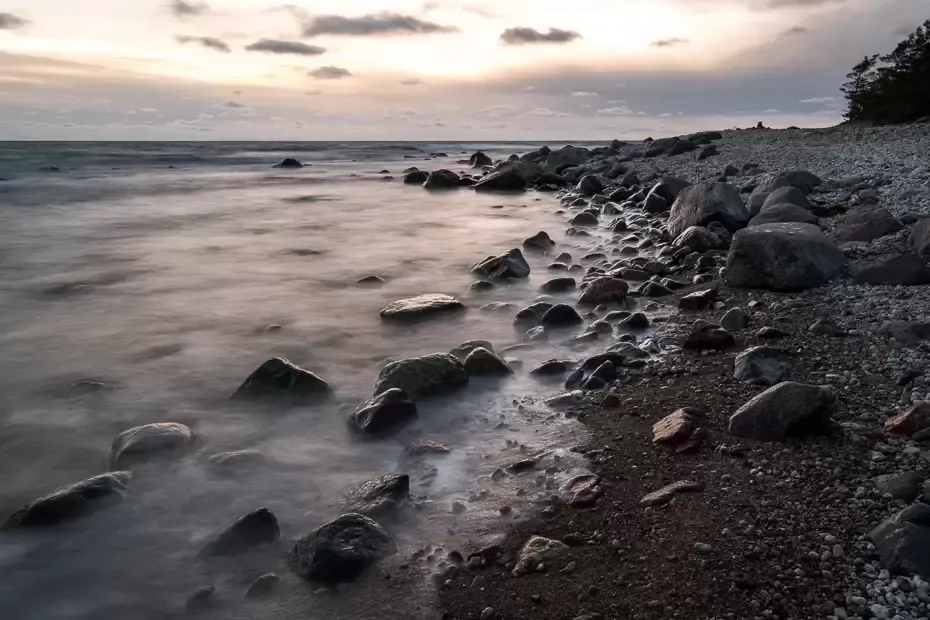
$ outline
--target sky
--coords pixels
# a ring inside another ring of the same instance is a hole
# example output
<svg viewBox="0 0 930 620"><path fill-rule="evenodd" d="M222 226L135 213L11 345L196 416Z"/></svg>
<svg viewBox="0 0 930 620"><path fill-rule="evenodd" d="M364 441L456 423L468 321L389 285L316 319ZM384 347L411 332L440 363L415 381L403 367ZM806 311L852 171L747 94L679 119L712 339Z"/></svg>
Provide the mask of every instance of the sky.
<svg viewBox="0 0 930 620"><path fill-rule="evenodd" d="M865 55L887 51L930 16L930 0L293 0L17 0L0 0L0 139L101 140L567 140L658 137L698 130L753 126L759 120L772 127L833 125L841 121L843 102L838 89L849 69Z"/></svg>

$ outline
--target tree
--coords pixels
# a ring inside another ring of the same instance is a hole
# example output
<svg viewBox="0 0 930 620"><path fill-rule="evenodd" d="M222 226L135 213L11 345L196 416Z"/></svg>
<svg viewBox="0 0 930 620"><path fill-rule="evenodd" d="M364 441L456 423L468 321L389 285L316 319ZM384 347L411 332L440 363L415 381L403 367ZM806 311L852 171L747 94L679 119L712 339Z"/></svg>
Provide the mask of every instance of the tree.
<svg viewBox="0 0 930 620"><path fill-rule="evenodd" d="M878 54L871 56L867 56L858 64L854 66L851 72L846 75L847 81L840 89L847 99L848 106L843 118L849 121L862 120L863 112L862 106L865 93L874 77L874 70L878 58Z"/></svg>

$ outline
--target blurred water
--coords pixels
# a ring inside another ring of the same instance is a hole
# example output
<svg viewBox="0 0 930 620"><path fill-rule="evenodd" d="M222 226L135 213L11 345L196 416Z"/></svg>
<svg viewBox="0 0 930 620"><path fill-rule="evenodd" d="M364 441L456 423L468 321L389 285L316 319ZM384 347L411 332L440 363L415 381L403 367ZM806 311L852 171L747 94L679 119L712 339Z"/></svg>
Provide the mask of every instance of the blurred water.
<svg viewBox="0 0 930 620"><path fill-rule="evenodd" d="M401 184L405 167L465 169L454 161L474 145L5 144L0 148L0 268L0 520L29 500L106 469L110 442L123 429L150 422L177 421L192 425L199 439L197 452L179 461L139 470L130 500L79 521L38 534L0 536L0 605L5 617L35 619L160 617L182 604L184 593L211 579L194 557L201 544L219 528L257 506L272 508L289 542L338 514L345 486L397 469L404 445L396 441L357 445L345 429L346 410L370 396L382 361L447 350L468 339L488 339L499 349L520 340L511 323L514 312L488 313L477 308L494 300L524 305L533 299L551 258L529 257L534 273L529 282L469 297L469 266L489 255L504 252L540 229L559 239L564 223L551 196L493 196L464 190L436 193ZM522 457L506 440L565 450L566 423L531 408L519 411L513 400L553 392L520 374L502 383L474 381L465 393L419 402L422 435L454 445L453 453L434 462L440 473L433 486L416 489L447 511L451 499L464 499L496 465ZM257 365L279 355L320 374L338 390L337 402L317 408L282 409L232 403L228 396ZM429 292L456 294L469 308L463 315L415 326L384 325L377 314L390 301ZM262 450L273 463L234 479L218 478L204 466L205 455L245 448ZM413 543L445 535L449 524L441 518L413 524L404 535ZM556 344L515 353L529 367L562 352ZM69 396L70 385L82 379L104 382L110 390L80 398ZM299 170L274 170L269 165L291 153L313 165ZM497 157L531 148L526 145L481 145ZM374 274L388 279L381 288L357 287L356 280ZM474 528L488 529L476 510ZM42 166L58 166L62 172L37 172ZM389 170L395 180L382 181L381 169ZM450 158L423 159L443 150Z"/></svg>

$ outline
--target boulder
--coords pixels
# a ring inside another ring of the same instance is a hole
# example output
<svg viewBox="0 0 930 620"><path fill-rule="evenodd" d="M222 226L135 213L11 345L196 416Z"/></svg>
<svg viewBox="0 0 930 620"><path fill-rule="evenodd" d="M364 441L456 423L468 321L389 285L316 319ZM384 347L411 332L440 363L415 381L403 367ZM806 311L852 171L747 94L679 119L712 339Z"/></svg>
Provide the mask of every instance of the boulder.
<svg viewBox="0 0 930 620"><path fill-rule="evenodd" d="M729 183L702 183L684 188L672 205L668 226L670 237L676 238L691 226L705 226L715 220L724 225L729 231L734 232L745 227L749 219L748 213L744 205L738 189Z"/></svg>
<svg viewBox="0 0 930 620"><path fill-rule="evenodd" d="M282 358L272 358L261 365L246 379L233 395L234 399L252 399L282 396L292 397L307 403L324 402L332 398L334 391L328 383L311 371L301 368Z"/></svg>
<svg viewBox="0 0 930 620"><path fill-rule="evenodd" d="M0 529L6 529L50 526L77 519L112 502L121 501L133 476L128 470L101 474L61 488L48 495L35 500L13 513Z"/></svg>
<svg viewBox="0 0 930 620"><path fill-rule="evenodd" d="M540 322L542 318L549 309L553 307L553 304L546 302L537 302L527 307L520 310L515 317L515 322Z"/></svg>
<svg viewBox="0 0 930 620"><path fill-rule="evenodd" d="M822 180L818 177L808 171L802 170L788 170L775 175L771 175L757 187L754 193L768 193L780 188L788 186L797 188L808 194L815 188L822 184Z"/></svg>
<svg viewBox="0 0 930 620"><path fill-rule="evenodd" d="M872 541L883 565L891 572L906 575L917 573L925 580L930 579L930 504L918 503L905 508L883 522L871 531L868 536Z"/></svg>
<svg viewBox="0 0 930 620"><path fill-rule="evenodd" d="M565 167L576 166L585 162L589 153L588 149L568 145L558 150L549 152L546 157L545 164L545 170L553 172L560 173Z"/></svg>
<svg viewBox="0 0 930 620"><path fill-rule="evenodd" d="M218 533L200 550L200 557L232 556L240 554L258 546L277 542L280 536L279 524L274 514L266 508L260 508L241 517Z"/></svg>
<svg viewBox="0 0 930 620"><path fill-rule="evenodd" d="M915 252L921 257L926 257L930 256L930 218L926 218L915 223L909 236L909 241Z"/></svg>
<svg viewBox="0 0 930 620"><path fill-rule="evenodd" d="M760 207L759 211L763 210L768 207L781 204L792 204L808 211L812 210L813 206L810 202L805 192L793 186L784 186L776 189L769 193L764 194L765 198ZM753 216L757 214L750 214Z"/></svg>
<svg viewBox="0 0 930 620"><path fill-rule="evenodd" d="M558 327L571 326L583 323L583 319L573 307L567 304L555 304L542 315L541 322L545 327Z"/></svg>
<svg viewBox="0 0 930 620"><path fill-rule="evenodd" d="M918 433L922 433L930 428L930 403L926 402L922 402L914 405L902 412L889 419L885 424L885 431L892 434L909 437Z"/></svg>
<svg viewBox="0 0 930 620"><path fill-rule="evenodd" d="M373 518L393 516L406 506L410 498L410 480L408 474L388 474L354 485L347 490L344 499L344 505L350 512L362 514Z"/></svg>
<svg viewBox="0 0 930 620"><path fill-rule="evenodd" d="M395 433L417 418L417 410L416 406L401 388L392 388L384 391L359 406L349 419L349 424L351 428L364 436L379 438L387 437Z"/></svg>
<svg viewBox="0 0 930 620"><path fill-rule="evenodd" d="M669 209L669 203L661 196L655 193L649 193L644 200L642 208L645 213L656 214L661 214Z"/></svg>
<svg viewBox="0 0 930 620"><path fill-rule="evenodd" d="M570 549L567 545L559 541L545 538L540 536L532 536L523 546L520 551L515 565L512 572L517 577L537 572L561 570L567 561Z"/></svg>
<svg viewBox="0 0 930 620"><path fill-rule="evenodd" d="M876 476L873 480L877 489L881 494L890 496L894 499L898 499L903 501L909 503L916 499L920 494L920 485L922 478L920 474L915 471L900 472Z"/></svg>
<svg viewBox="0 0 930 620"><path fill-rule="evenodd" d="M415 170L404 175L403 184L416 185L423 185L426 181L429 176L429 173L425 171Z"/></svg>
<svg viewBox="0 0 930 620"><path fill-rule="evenodd" d="M311 534L299 540L290 553L289 561L294 571L305 580L335 584L354 581L370 566L396 552L396 545L387 532L376 522L360 514L346 514L322 526Z"/></svg>
<svg viewBox="0 0 930 620"><path fill-rule="evenodd" d="M376 395L392 388L399 388L412 398L449 392L467 385L469 376L462 363L452 355L443 353L435 353L419 357L409 358L393 362L382 368L379 374L375 390Z"/></svg>
<svg viewBox="0 0 930 620"><path fill-rule="evenodd" d="M664 177L652 187L647 195L654 194L664 199L667 204L672 204L677 198L681 191L690 186L691 182L675 177Z"/></svg>
<svg viewBox="0 0 930 620"><path fill-rule="evenodd" d="M454 349L449 352L458 359L464 361L472 351L478 348L483 348L489 351L494 352L494 347L489 341L481 340L470 340L454 348Z"/></svg>
<svg viewBox="0 0 930 620"><path fill-rule="evenodd" d="M533 251L546 253L550 251L552 247L555 243L546 232L541 231L523 241L523 247L525 251Z"/></svg>
<svg viewBox="0 0 930 620"><path fill-rule="evenodd" d="M708 145L698 151L695 157L695 161L701 161L711 157L719 154L718 148L714 145Z"/></svg>
<svg viewBox="0 0 930 620"><path fill-rule="evenodd" d="M816 227L806 224L792 223L761 224L738 232L734 236L727 260L725 279L730 286L745 288L764 288L783 291L803 290L820 286L841 273L845 265L845 254Z"/></svg>
<svg viewBox="0 0 930 620"><path fill-rule="evenodd" d="M482 347L477 347L467 357L464 362L465 370L472 376L505 376L513 374L506 362L492 352Z"/></svg>
<svg viewBox="0 0 930 620"><path fill-rule="evenodd" d="M848 214L845 219L836 229L836 237L841 242L850 242L854 241L869 242L884 236L895 233L903 229L903 224L895 218L886 208L870 204L861 206Z"/></svg>
<svg viewBox="0 0 930 620"><path fill-rule="evenodd" d="M784 382L768 389L747 402L729 418L729 432L735 436L763 441L781 441L791 437L796 437L827 430L832 423L831 416L836 409L837 401L833 388L828 386L819 386L790 382Z"/></svg>
<svg viewBox="0 0 930 620"><path fill-rule="evenodd" d="M680 139L673 143L667 151L667 156L675 156L696 150L696 145L687 139Z"/></svg>
<svg viewBox="0 0 930 620"><path fill-rule="evenodd" d="M854 275L854 279L857 283L875 285L899 285L906 286L921 285L930 283L930 271L916 253L909 253L889 258L883 259L858 271Z"/></svg>
<svg viewBox="0 0 930 620"><path fill-rule="evenodd" d="M277 168L283 168L288 169L302 168L304 165L297 159L288 157L283 159L272 167Z"/></svg>
<svg viewBox="0 0 930 620"><path fill-rule="evenodd" d="M188 426L177 423L154 423L131 428L119 434L114 440L111 447L110 466L114 469L126 468L131 465L152 459L181 454L185 452L190 448L193 441L193 433Z"/></svg>
<svg viewBox="0 0 930 620"><path fill-rule="evenodd" d="M728 348L735 345L735 339L731 334L718 325L702 320L697 320L692 325L683 345L685 349L700 350L720 350Z"/></svg>
<svg viewBox="0 0 930 620"><path fill-rule="evenodd" d="M487 155L483 151L478 151L470 156L469 161L469 166L473 168L481 168L485 166L489 166L493 165L493 160Z"/></svg>
<svg viewBox="0 0 930 620"><path fill-rule="evenodd" d="M381 319L393 321L413 321L442 314L461 311L465 309L464 305L452 296L441 294L425 294L418 296L393 302L380 311Z"/></svg>
<svg viewBox="0 0 930 620"><path fill-rule="evenodd" d="M739 331L748 327L750 323L750 318L740 307L734 307L727 311L722 318L720 322L721 327L731 332Z"/></svg>
<svg viewBox="0 0 930 620"><path fill-rule="evenodd" d="M896 320L894 321L887 321L881 325L877 331L879 335L889 336L901 342L912 345L917 344L923 340L930 339L930 321L904 321Z"/></svg>
<svg viewBox="0 0 930 620"><path fill-rule="evenodd" d="M579 303L596 305L617 302L621 302L626 298L629 291L629 286L623 279L607 276L595 278L589 283L580 296Z"/></svg>
<svg viewBox="0 0 930 620"><path fill-rule="evenodd" d="M514 248L504 254L494 257L490 257L474 266L470 271L483 275L491 280L499 280L520 279L527 278L530 273L530 268L523 255L519 249Z"/></svg>
<svg viewBox="0 0 930 620"><path fill-rule="evenodd" d="M423 185L424 188L428 190L454 189L460 186L460 176L454 172L445 169L441 169L436 171L429 173Z"/></svg>
<svg viewBox="0 0 930 620"><path fill-rule="evenodd" d="M527 181L516 166L512 165L507 166L489 174L483 178L474 185L476 191L483 192L490 191L515 192L524 191L527 185Z"/></svg>
<svg viewBox="0 0 930 620"><path fill-rule="evenodd" d="M580 179L575 189L583 196L590 198L603 191L604 187L602 182L595 175L586 175Z"/></svg>
<svg viewBox="0 0 930 620"><path fill-rule="evenodd" d="M765 224L792 222L802 223L817 226L819 225L819 218L806 209L793 204L783 203L785 204L776 204L763 208L760 213L751 219L748 224L749 227L758 226Z"/></svg>
<svg viewBox="0 0 930 620"><path fill-rule="evenodd" d="M767 386L772 386L788 378L793 364L790 355L784 350L772 347L758 346L749 349L737 355L735 359L734 370L734 377L738 380L752 385Z"/></svg>
<svg viewBox="0 0 930 620"><path fill-rule="evenodd" d="M673 247L678 248L686 248L692 251L702 253L721 247L721 242L718 236L701 226L690 226L683 231L673 242Z"/></svg>
<svg viewBox="0 0 930 620"><path fill-rule="evenodd" d="M688 311L696 311L705 310L713 306L718 297L718 290L713 289L700 290L683 296L679 301L679 308Z"/></svg>
<svg viewBox="0 0 930 620"><path fill-rule="evenodd" d="M599 223L598 217L593 213L586 211L576 215L570 222L571 225L575 227L597 227Z"/></svg>
<svg viewBox="0 0 930 620"><path fill-rule="evenodd" d="M539 291L547 293L560 293L575 290L577 286L575 279L570 277L553 278L546 282L539 287Z"/></svg>

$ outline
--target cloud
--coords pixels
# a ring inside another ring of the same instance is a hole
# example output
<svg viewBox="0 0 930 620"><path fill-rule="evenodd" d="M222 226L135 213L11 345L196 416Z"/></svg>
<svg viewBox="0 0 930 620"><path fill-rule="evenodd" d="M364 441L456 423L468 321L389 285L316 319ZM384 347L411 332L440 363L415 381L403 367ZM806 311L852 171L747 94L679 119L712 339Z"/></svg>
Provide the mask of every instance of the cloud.
<svg viewBox="0 0 930 620"><path fill-rule="evenodd" d="M636 113L627 106L618 106L616 107L606 108L597 110L597 114L603 116L628 116L633 115Z"/></svg>
<svg viewBox="0 0 930 620"><path fill-rule="evenodd" d="M763 113L778 114L782 112L778 109L771 108L763 110Z"/></svg>
<svg viewBox="0 0 930 620"><path fill-rule="evenodd" d="M30 24L30 22L24 18L18 16L14 14L5 12L0 12L0 30L12 30L20 28Z"/></svg>
<svg viewBox="0 0 930 620"><path fill-rule="evenodd" d="M449 33L459 32L458 27L446 26L414 17L391 12L374 13L356 17L348 17L337 15L322 15L314 17L303 24L303 34L307 37L312 37L329 35L334 36L380 36L422 34Z"/></svg>
<svg viewBox="0 0 930 620"><path fill-rule="evenodd" d="M553 117L560 118L575 117L576 115L571 112L566 112L554 110L544 107L539 107L525 112L523 116L536 117Z"/></svg>
<svg viewBox="0 0 930 620"><path fill-rule="evenodd" d="M204 47L225 53L230 53L231 49L229 45L220 39L212 37L207 37L183 35L175 36L176 41L181 44L187 44L192 43L201 45Z"/></svg>
<svg viewBox="0 0 930 620"><path fill-rule="evenodd" d="M660 48L670 47L689 43L689 39L677 38L669 38L665 39L657 40L651 43L651 46L655 47Z"/></svg>
<svg viewBox="0 0 930 620"><path fill-rule="evenodd" d="M765 3L765 7L772 9L807 7L813 7L831 4L839 4L844 3L848 0L767 0Z"/></svg>
<svg viewBox="0 0 930 620"><path fill-rule="evenodd" d="M572 97L580 98L585 97L596 97L600 96L598 92L580 91L574 91L570 93Z"/></svg>
<svg viewBox="0 0 930 620"><path fill-rule="evenodd" d="M536 90L536 87L533 85L528 85L522 88L521 87L521 92L532 92Z"/></svg>
<svg viewBox="0 0 930 620"><path fill-rule="evenodd" d="M180 18L201 16L208 12L210 8L206 3L194 1L182 0L173 0L169 7L171 11L175 16Z"/></svg>
<svg viewBox="0 0 930 620"><path fill-rule="evenodd" d="M532 28L520 27L506 29L500 36L500 41L506 45L543 44L562 44L569 43L583 37L577 32L554 28L550 28L548 33L543 33Z"/></svg>
<svg viewBox="0 0 930 620"><path fill-rule="evenodd" d="M245 47L246 51L257 52L263 52L275 54L284 54L308 56L315 56L324 54L327 50L321 46L310 45L296 41L292 41L269 39L262 39Z"/></svg>
<svg viewBox="0 0 930 620"><path fill-rule="evenodd" d="M229 108L233 108L238 109L247 107L247 106L241 103L231 100L224 103L223 106Z"/></svg>
<svg viewBox="0 0 930 620"><path fill-rule="evenodd" d="M405 86L413 86L422 85L425 83L422 79L416 78L411 78L400 81L400 85Z"/></svg>
<svg viewBox="0 0 930 620"><path fill-rule="evenodd" d="M783 31L780 36L791 36L805 34L809 31L805 28L800 26L796 26Z"/></svg>
<svg viewBox="0 0 930 620"><path fill-rule="evenodd" d="M671 113L663 113L658 115L659 118L667 118L675 116Z"/></svg>
<svg viewBox="0 0 930 620"><path fill-rule="evenodd" d="M800 100L800 103L805 104L823 104L830 103L836 101L836 98L831 96L827 96L823 97L817 97Z"/></svg>
<svg viewBox="0 0 930 620"><path fill-rule="evenodd" d="M332 66L324 66L308 72L308 76L318 80L336 80L351 77L352 73L348 70L343 68Z"/></svg>

